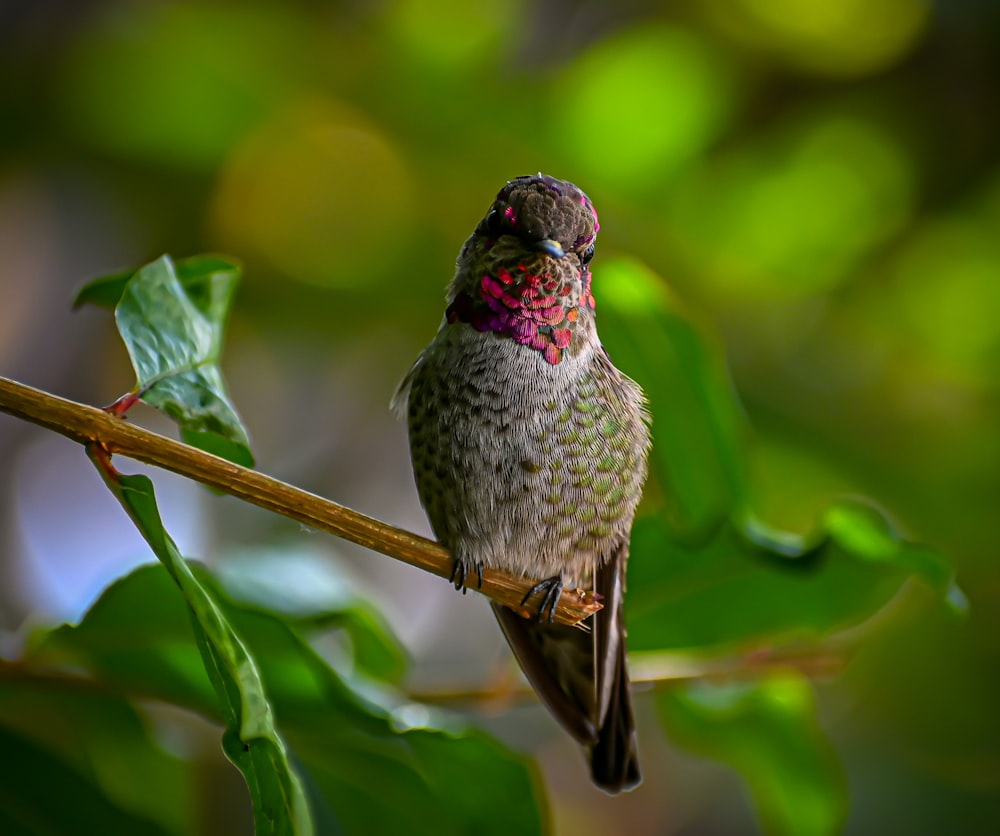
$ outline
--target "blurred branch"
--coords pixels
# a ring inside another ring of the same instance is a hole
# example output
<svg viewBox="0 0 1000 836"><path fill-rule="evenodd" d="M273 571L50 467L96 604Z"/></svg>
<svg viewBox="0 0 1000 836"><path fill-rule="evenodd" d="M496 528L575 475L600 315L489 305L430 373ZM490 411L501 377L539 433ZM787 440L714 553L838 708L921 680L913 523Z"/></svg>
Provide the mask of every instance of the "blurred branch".
<svg viewBox="0 0 1000 836"><path fill-rule="evenodd" d="M691 680L726 681L762 676L770 671L791 669L811 678L820 679L840 673L848 662L851 651L841 640L808 651L801 648L776 648L745 654L713 658L666 652L637 652L629 654L630 678L636 693L656 692ZM412 700L430 705L505 707L513 703L537 703L537 695L515 667L505 664L501 675L481 687L430 690L408 689L406 695ZM57 688L73 688L92 692L118 694L122 689L104 680L76 672L42 669L32 665L0 659L0 680L6 679L34 683ZM154 700L162 699L159 694L128 687L130 696Z"/></svg>
<svg viewBox="0 0 1000 836"><path fill-rule="evenodd" d="M132 424L101 409L70 401L0 376L0 410L63 435L80 444L98 443L111 454L119 454L181 475L248 502L381 553L446 579L451 575L453 562L449 552L437 543L375 519L268 476ZM488 597L515 610L527 614L521 602L536 581L485 569L481 588L471 587ZM601 608L592 594L565 590L555 613L555 622L574 626Z"/></svg>
<svg viewBox="0 0 1000 836"><path fill-rule="evenodd" d="M770 671L792 669L810 678L822 678L837 675L847 663L851 650L842 642L834 641L832 645L812 649L792 648L773 648L730 656L712 657L670 652L633 652L629 654L630 680L636 693L662 690L690 680L723 681L760 676ZM512 702L533 701L536 697L525 679L511 670L512 676L505 675L482 687L422 692L411 689L407 694L416 701L437 705L487 704L506 705Z"/></svg>

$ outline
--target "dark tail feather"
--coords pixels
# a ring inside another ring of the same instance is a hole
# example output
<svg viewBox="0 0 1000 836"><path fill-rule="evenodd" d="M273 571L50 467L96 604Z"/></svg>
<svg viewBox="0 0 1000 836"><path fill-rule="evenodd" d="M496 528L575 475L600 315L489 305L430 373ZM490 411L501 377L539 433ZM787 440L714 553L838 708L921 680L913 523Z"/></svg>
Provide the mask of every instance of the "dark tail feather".
<svg viewBox="0 0 1000 836"><path fill-rule="evenodd" d="M597 743L592 747L590 754L592 778L595 785L612 795L635 788L642 780L639 767L636 737L627 667L625 646L623 641L619 646L613 676L612 691L604 723L599 730Z"/></svg>
<svg viewBox="0 0 1000 836"><path fill-rule="evenodd" d="M623 602L625 571L628 549L627 542L620 545L616 553L595 571L595 587L605 607L590 619L588 630L524 618L519 614L496 603L492 605L501 627L525 675L550 712L589 753L593 781L600 788L612 795L634 787L641 782L627 665Z"/></svg>
<svg viewBox="0 0 1000 836"><path fill-rule="evenodd" d="M573 627L530 620L499 604L492 603L493 610L509 644L527 679L551 714L583 746L594 746L599 738L594 721L593 691L594 673L592 640L590 634Z"/></svg>
<svg viewBox="0 0 1000 836"><path fill-rule="evenodd" d="M596 590L603 599L604 609L594 616L594 636L599 689L597 710L598 740L590 751L592 778L596 785L613 794L633 788L641 782L627 662L626 635L623 604L628 546L626 541L608 562L599 567L595 575Z"/></svg>

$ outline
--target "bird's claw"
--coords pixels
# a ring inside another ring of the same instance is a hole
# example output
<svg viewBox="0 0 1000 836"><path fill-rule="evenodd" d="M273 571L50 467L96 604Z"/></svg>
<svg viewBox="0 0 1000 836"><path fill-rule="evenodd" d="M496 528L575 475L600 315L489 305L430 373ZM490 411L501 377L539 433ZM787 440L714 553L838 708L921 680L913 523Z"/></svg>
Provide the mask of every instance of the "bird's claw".
<svg viewBox="0 0 1000 836"><path fill-rule="evenodd" d="M537 619L541 621L546 619L546 610L548 622L553 623L554 615L563 591L564 584L561 576L555 576L536 583L528 592L521 601L522 608L536 594L543 593L542 601L537 613Z"/></svg>
<svg viewBox="0 0 1000 836"><path fill-rule="evenodd" d="M449 580L454 586L456 590L461 590L464 595L467 590L467 586L466 582L468 571L468 564L463 560L459 559L455 559ZM483 563L477 560L474 565L478 580L478 588L481 589L483 582Z"/></svg>

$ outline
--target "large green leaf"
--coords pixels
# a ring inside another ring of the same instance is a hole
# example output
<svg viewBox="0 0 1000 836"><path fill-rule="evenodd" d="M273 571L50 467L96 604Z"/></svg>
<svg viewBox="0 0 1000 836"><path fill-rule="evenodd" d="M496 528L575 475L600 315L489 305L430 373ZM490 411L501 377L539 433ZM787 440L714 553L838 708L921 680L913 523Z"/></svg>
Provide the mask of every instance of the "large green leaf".
<svg viewBox="0 0 1000 836"><path fill-rule="evenodd" d="M540 779L534 767L523 758L515 756L486 734L473 730L448 732L432 728L414 728L397 734L376 736L343 724L329 724L316 717L316 725L288 729L289 741L346 834L401 833L429 836L454 833L509 834L540 834L548 832L546 806L539 790Z"/></svg>
<svg viewBox="0 0 1000 836"><path fill-rule="evenodd" d="M355 585L335 569L326 552L296 542L270 547L245 548L227 557L219 566L219 581L229 595L243 604L259 607L281 617L303 633L336 631L345 641L351 669L378 680L399 681L405 672L408 660L406 652L383 616L370 601L360 595Z"/></svg>
<svg viewBox="0 0 1000 836"><path fill-rule="evenodd" d="M253 804L256 834L311 834L312 825L304 793L273 722L272 712L256 662L211 595L195 577L162 526L151 481L145 476L128 476L111 473L98 462L98 467L111 491L122 504L183 595L194 624L194 635L223 713L226 725L223 741L224 752L246 778Z"/></svg>
<svg viewBox="0 0 1000 836"><path fill-rule="evenodd" d="M89 777L76 770L46 746L0 725L0 832L8 835L97 833L142 836L166 836L168 831L150 819L130 812L113 803Z"/></svg>
<svg viewBox="0 0 1000 836"><path fill-rule="evenodd" d="M670 736L678 745L725 763L737 770L751 791L760 824L766 833L780 836L840 834L847 813L846 787L840 766L817 721L813 692L808 682L795 672L779 671L758 680L721 683L699 682L672 689L658 696L657 707Z"/></svg>
<svg viewBox="0 0 1000 836"><path fill-rule="evenodd" d="M652 473L649 508L658 513L638 520L633 531L629 597L630 647L649 651L754 642L793 634L822 635L867 619L889 601L909 577L921 577L960 608L962 595L953 583L953 569L937 552L901 538L877 509L851 501L828 508L817 531L808 538L772 529L746 512L753 505L742 452L747 431L721 356L678 305L663 281L635 261L619 258L605 263L595 281L601 283L599 316L602 336L616 363L636 377L648 393L653 420ZM656 495L657 483L665 496Z"/></svg>
<svg viewBox="0 0 1000 836"><path fill-rule="evenodd" d="M323 832L372 833L401 831L417 834L477 832L489 834L545 832L546 814L535 771L527 758L512 753L482 733L457 726L453 718L393 697L390 689L377 704L344 681L308 643L299 630L315 631L332 619L289 621L285 615L268 611L260 598L252 606L232 600L200 565L189 564L193 574L219 604L223 614L254 654L278 723L300 769L311 800L318 828ZM218 718L222 713L191 637L190 622L167 574L157 565L141 567L108 588L77 627L64 626L48 633L27 661L33 664L70 664L92 672L109 686L166 700Z"/></svg>
<svg viewBox="0 0 1000 836"><path fill-rule="evenodd" d="M165 752L151 736L145 721L123 696L91 687L71 677L33 676L31 671L13 664L0 679L0 725L35 742L89 783L113 805L156 822L165 831L181 836L191 832L195 817L195 784L185 762ZM0 772L10 772L0 785L9 788L11 781L28 779L5 750L0 748ZM53 794L61 793L53 777L50 787Z"/></svg>
<svg viewBox="0 0 1000 836"><path fill-rule="evenodd" d="M185 836L195 829L194 783L188 771L189 764L168 754L151 738L142 719L124 697L61 676L33 676L30 670L12 664L0 681L0 767L0 808L32 816L38 828L31 832L78 833L84 820L89 832L155 832ZM86 809L103 809L104 818L87 818ZM46 799L58 798L60 803L35 803L39 792ZM130 820L129 828L116 830L115 821ZM83 793L90 799L78 802L72 796ZM15 833L21 830L0 827L0 833Z"/></svg>
<svg viewBox="0 0 1000 836"><path fill-rule="evenodd" d="M246 432L227 396L219 367L225 321L240 274L239 265L217 256L197 256L179 261L176 266L167 255L134 271L124 272L94 280L79 291L75 304L90 303L115 307L116 322L137 376L134 393L178 422L183 440L195 446L249 467L253 461Z"/></svg>
<svg viewBox="0 0 1000 836"><path fill-rule="evenodd" d="M864 621L888 603L910 577L925 581L955 609L963 607L962 595L954 583L952 566L934 550L902 539L878 510L866 504L846 501L830 507L816 533L808 539L768 530L755 521L725 524L704 546L679 545L662 519L648 517L638 520L633 530L628 594L629 644L633 650L651 650L723 647L794 637L820 637Z"/></svg>

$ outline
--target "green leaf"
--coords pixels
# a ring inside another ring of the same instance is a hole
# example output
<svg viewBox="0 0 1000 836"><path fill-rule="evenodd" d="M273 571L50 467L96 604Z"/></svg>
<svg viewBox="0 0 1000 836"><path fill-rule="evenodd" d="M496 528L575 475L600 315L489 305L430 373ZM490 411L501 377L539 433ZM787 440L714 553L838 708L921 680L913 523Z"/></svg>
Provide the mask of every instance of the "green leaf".
<svg viewBox="0 0 1000 836"><path fill-rule="evenodd" d="M437 836L444 833L472 833L505 836L514 833L530 836L551 832L535 768L481 732L470 730L459 733L417 728L392 736L373 737L340 724L317 724L311 731L300 727L289 731L290 742L346 834L405 833L414 836Z"/></svg>
<svg viewBox="0 0 1000 836"><path fill-rule="evenodd" d="M654 442L650 464L666 495L665 516L675 537L687 541L702 541L746 502L745 467L742 451L745 430L721 352L713 348L671 294L664 282L647 268L635 261L619 257L603 262L595 281L601 284L597 313L602 340L615 363L641 384L649 400Z"/></svg>
<svg viewBox="0 0 1000 836"><path fill-rule="evenodd" d="M762 829L769 834L795 836L800 833L815 836L840 833L846 817L847 795L841 768L817 721L814 696L810 684L798 673L782 670L757 681L714 684L705 680L669 690L656 698L658 710L672 740L690 751L725 762L739 773L750 790Z"/></svg>
<svg viewBox="0 0 1000 836"><path fill-rule="evenodd" d="M182 593L193 619L196 640L209 676L222 706L226 725L223 741L224 752L243 775L251 792L256 834L311 834L312 826L306 798L273 722L272 712L256 662L204 586L197 580L162 526L151 481L145 476L112 475L95 461L110 490L119 500Z"/></svg>
<svg viewBox="0 0 1000 836"><path fill-rule="evenodd" d="M137 272L136 268L128 268L128 269L99 277L86 282L77 292L73 302L73 308L75 309L87 304L105 308L113 311L120 299L127 284Z"/></svg>
<svg viewBox="0 0 1000 836"><path fill-rule="evenodd" d="M30 752L28 757L16 759L10 741L0 744L0 797L8 793L25 814L31 806L33 816L51 817L47 825L32 832L80 833L80 821L88 821L88 830L105 833L117 832L109 821L83 819L84 802L74 809L73 793L86 791L104 799L87 803L107 805L147 822L131 825L127 832L158 832L184 836L194 831L197 809L187 763L166 753L149 735L142 719L124 697L93 688L77 687L58 676L33 676L24 667L11 665L0 679L0 737L13 733ZM28 802L35 791L44 788L44 799ZM0 809L13 810L10 799L0 799ZM31 763L43 764L41 776L30 771ZM2 833L21 832L0 827ZM61 803L53 806L51 798L58 797Z"/></svg>
<svg viewBox="0 0 1000 836"><path fill-rule="evenodd" d="M167 831L155 822L116 806L93 782L40 743L0 726L0 811L0 832L7 834L33 834L44 833L65 834L82 832L166 836Z"/></svg>
<svg viewBox="0 0 1000 836"><path fill-rule="evenodd" d="M308 788L318 830L361 834L402 831L415 834L474 832L489 834L546 832L546 812L535 769L527 758L513 753L479 731L459 728L445 715L401 699L386 688L377 704L344 681L301 635L332 619L295 619L267 610L261 597L249 606L232 599L201 565L188 564L201 585L207 589L257 661L274 714ZM42 637L26 662L33 665L69 665L93 672L107 686L162 699L217 718L222 712L192 641L190 621L168 575L159 564L141 567L108 588L77 627L63 626Z"/></svg>
<svg viewBox="0 0 1000 836"><path fill-rule="evenodd" d="M177 278L193 301L207 296L223 303L221 310L215 309L220 321L225 318L232 292L241 272L240 265L228 257L207 254L178 259L173 262ZM74 308L89 304L113 310L119 302L129 281L137 274L140 268L133 267L90 280L79 289L73 303ZM196 303L201 310L211 317L212 305Z"/></svg>
<svg viewBox="0 0 1000 836"><path fill-rule="evenodd" d="M78 625L63 625L36 636L24 663L33 667L70 667L84 669L101 680L125 693L147 694L212 717L222 719L222 706L209 679L193 636L191 619L171 577L160 564L151 564L139 568L107 587Z"/></svg>
<svg viewBox="0 0 1000 836"><path fill-rule="evenodd" d="M75 304L91 303L115 308L116 321L137 376L134 392L149 404L161 410L179 424L184 442L247 467L253 464L247 434L226 393L219 366L225 322L240 274L240 266L219 256L194 256L175 263L166 255L155 261L136 270L113 274L90 282L78 293Z"/></svg>
<svg viewBox="0 0 1000 836"><path fill-rule="evenodd" d="M865 621L891 600L910 577L926 582L954 608L961 608L962 595L954 583L952 565L931 549L902 539L876 508L847 500L830 507L816 533L807 539L769 529L749 518L741 528L732 523L723 526L705 545L679 545L662 519L645 517L633 527L628 594L629 645L632 650L655 650L740 645L793 637L820 637Z"/></svg>
<svg viewBox="0 0 1000 836"><path fill-rule="evenodd" d="M224 322L239 275L239 268L220 269L218 260L206 257L186 264L187 288L180 280L169 257L164 257L141 268L127 284L115 311L116 321L137 375L136 390L146 402L162 410L181 426L183 440L248 467L253 462L246 433L227 396L218 363L221 353Z"/></svg>
<svg viewBox="0 0 1000 836"><path fill-rule="evenodd" d="M395 682L400 680L406 670L409 657L380 612L357 592L356 585L342 575L325 552L297 544L284 546L244 549L219 564L220 580L227 593L240 602L258 607L284 617L302 634L311 635L321 631L337 630L349 640L350 667L372 678Z"/></svg>
<svg viewBox="0 0 1000 836"><path fill-rule="evenodd" d="M389 627L382 614L362 601L325 618L317 617L312 622L342 629L350 637L354 662L362 672L371 677L391 682L399 682L406 670L408 658L402 646L388 634Z"/></svg>
<svg viewBox="0 0 1000 836"><path fill-rule="evenodd" d="M920 577L946 597L953 608L961 609L964 602L949 563L931 549L903 540L879 511L859 503L841 502L828 509L817 532L807 538L769 528L746 512L751 505L742 448L747 431L721 355L680 308L661 279L639 263L618 257L602 265L599 315L602 337L616 363L638 379L648 394L653 420L652 473L665 494L658 517L639 519L632 533L629 604L630 648L654 650L743 643L798 633L820 635L863 621L888 602L910 576Z"/></svg>

